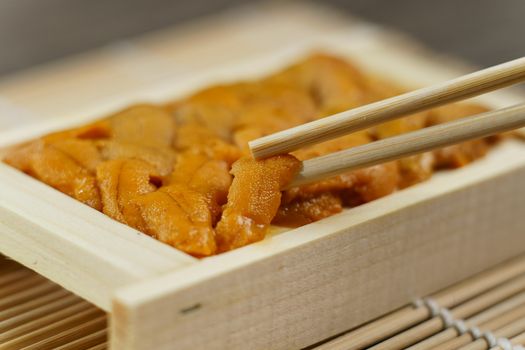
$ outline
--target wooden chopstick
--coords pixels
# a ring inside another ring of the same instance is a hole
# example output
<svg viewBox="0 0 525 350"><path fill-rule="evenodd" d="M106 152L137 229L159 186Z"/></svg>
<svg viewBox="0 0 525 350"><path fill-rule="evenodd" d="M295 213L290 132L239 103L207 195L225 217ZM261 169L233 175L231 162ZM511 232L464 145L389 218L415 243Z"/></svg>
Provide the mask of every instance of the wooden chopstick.
<svg viewBox="0 0 525 350"><path fill-rule="evenodd" d="M318 143L403 116L481 94L520 82L525 80L525 56L518 59L475 72L446 82L414 91L347 111L251 141L249 144L253 157L257 159L290 152L306 146Z"/></svg>
<svg viewBox="0 0 525 350"><path fill-rule="evenodd" d="M389 138L352 148L304 161L302 169L287 188L305 184L360 168L374 165L461 142L491 135L525 126L525 104L520 104L511 107L484 113L447 123L441 124L398 136Z"/></svg>

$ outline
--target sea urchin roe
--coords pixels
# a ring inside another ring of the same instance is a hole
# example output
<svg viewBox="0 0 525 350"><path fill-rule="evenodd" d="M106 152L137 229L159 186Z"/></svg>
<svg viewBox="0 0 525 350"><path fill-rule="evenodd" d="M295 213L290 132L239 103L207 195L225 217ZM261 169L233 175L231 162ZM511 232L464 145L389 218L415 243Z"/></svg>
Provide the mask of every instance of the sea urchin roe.
<svg viewBox="0 0 525 350"><path fill-rule="evenodd" d="M113 139L119 142L131 144L142 145L149 147L169 147L173 141L175 130L175 123L174 119L166 109L151 105L137 105L126 109L114 115L109 118L111 125Z"/></svg>
<svg viewBox="0 0 525 350"><path fill-rule="evenodd" d="M282 188L291 181L300 168L301 164L296 158L290 155L281 155L258 161L248 158L242 158L233 164L232 171L234 178L228 194L228 201L216 229L218 250L227 251L263 239L268 228L280 205Z"/></svg>
<svg viewBox="0 0 525 350"><path fill-rule="evenodd" d="M185 152L178 155L176 164L173 172L166 181L169 184L183 184L203 195L208 205L212 218L213 225L217 222L222 212L222 205L226 203L227 194L233 178L229 172L229 165L224 161L211 159L201 153Z"/></svg>
<svg viewBox="0 0 525 350"><path fill-rule="evenodd" d="M196 124L212 131L225 140L229 137L235 121L242 109L243 84L233 84L229 85L217 86L205 89L183 100L168 105L167 107L175 117L178 124Z"/></svg>
<svg viewBox="0 0 525 350"><path fill-rule="evenodd" d="M357 170L353 172L356 178L355 187L351 190L358 194L363 202L369 202L387 195L390 194L396 190L400 179L397 162L390 162L381 164L362 169Z"/></svg>
<svg viewBox="0 0 525 350"><path fill-rule="evenodd" d="M42 139L47 142L53 142L58 140L71 139L89 139L94 140L105 139L111 137L111 128L110 123L108 119L103 119L86 125L71 129L63 131L56 132L43 136Z"/></svg>
<svg viewBox="0 0 525 350"><path fill-rule="evenodd" d="M304 185L286 190L283 197L283 205L316 197L324 193L329 193L338 194L345 206L353 206L371 201L387 195L397 190L400 180L399 166L397 162L389 162L353 171L323 180L318 181L311 184Z"/></svg>
<svg viewBox="0 0 525 350"><path fill-rule="evenodd" d="M140 230L144 230L144 225L135 207L130 204L133 199L156 190L156 186L152 183L152 179L158 178L154 167L150 164L144 161L136 159L117 159L101 163L97 168L97 179L101 193L102 203L102 211L107 215L114 219Z"/></svg>
<svg viewBox="0 0 525 350"><path fill-rule="evenodd" d="M283 82L292 82L297 85L302 87L314 100L318 108L318 116L324 116L339 112L343 110L359 106L364 103L367 92L364 88L362 74L358 69L348 62L332 56L326 55L321 53L312 55L303 61L273 76L268 80Z"/></svg>
<svg viewBox="0 0 525 350"><path fill-rule="evenodd" d="M342 59L324 54L315 54L292 66L261 80L209 87L186 98L163 105L135 105L95 122L68 130L52 133L6 151L3 161L113 218L194 256L202 257L225 251L263 239L270 224L297 226L318 220L341 211L342 207L351 207L374 200L400 189L428 179L436 169L462 166L482 156L490 146L493 138L476 140L391 162L353 171L281 192L299 169L301 161L485 111L484 107L471 104L453 104L401 118L296 151L289 155L278 156L260 161L251 160L248 141L300 124L405 92L399 85L364 72Z"/></svg>
<svg viewBox="0 0 525 350"><path fill-rule="evenodd" d="M224 140L211 130L194 123L184 124L178 127L174 143L174 147L178 152L199 154L211 159L223 160L230 165L240 157L241 153L237 147Z"/></svg>
<svg viewBox="0 0 525 350"><path fill-rule="evenodd" d="M51 144L42 140L38 140L22 147L14 151L4 159L7 163L17 167L23 171L64 193L98 210L102 209L98 188L96 183L95 176L80 164L73 158Z"/></svg>
<svg viewBox="0 0 525 350"><path fill-rule="evenodd" d="M97 167L103 160L99 149L93 140L78 139L74 138L75 139L68 139L58 140L52 143L55 148L66 154L73 159L80 165L92 173L95 173Z"/></svg>
<svg viewBox="0 0 525 350"><path fill-rule="evenodd" d="M133 202L145 225L143 232L161 241L190 254L200 257L212 255L216 252L215 234L211 222L212 218L205 197L201 194L183 185L176 184L163 187L159 190L136 198Z"/></svg>
<svg viewBox="0 0 525 350"><path fill-rule="evenodd" d="M176 159L176 152L170 148L166 147L149 147L130 143L126 143L113 140L102 140L96 142L98 148L99 148L101 155L104 160L124 159L138 159L153 165L158 173L162 176L166 176L171 173Z"/></svg>
<svg viewBox="0 0 525 350"><path fill-rule="evenodd" d="M398 162L400 174L399 185L397 186L401 189L424 181L430 178L432 175L433 170L435 166L435 156L433 152L427 152L400 159Z"/></svg>
<svg viewBox="0 0 525 350"><path fill-rule="evenodd" d="M342 211L343 205L340 195L329 192L325 192L317 196L313 196L309 198L300 198L280 206L278 211L272 222L274 225L289 227L298 227L313 222L317 221L340 212Z"/></svg>
<svg viewBox="0 0 525 350"><path fill-rule="evenodd" d="M399 178L399 170L396 162L391 162L353 171L305 185L287 190L285 193L283 204L287 204L298 199L307 200L319 196L324 193L338 193L345 203L366 202L373 200L393 192L397 189ZM294 152L297 157L302 160L311 158L357 146L370 142L370 138L366 131L348 135Z"/></svg>
<svg viewBox="0 0 525 350"><path fill-rule="evenodd" d="M457 168L465 165L485 155L488 151L490 144L486 139L477 139L439 149L434 151L435 163L435 168ZM466 104L456 103L436 108L430 111L427 123L430 126L452 121L467 116L482 113L487 111L488 109L482 106L471 104Z"/></svg>

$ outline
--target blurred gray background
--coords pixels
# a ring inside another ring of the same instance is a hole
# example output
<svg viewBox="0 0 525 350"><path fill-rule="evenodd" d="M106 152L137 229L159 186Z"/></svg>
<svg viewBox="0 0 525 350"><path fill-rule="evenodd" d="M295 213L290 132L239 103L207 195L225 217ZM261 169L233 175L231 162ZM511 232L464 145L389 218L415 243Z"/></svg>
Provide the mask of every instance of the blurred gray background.
<svg viewBox="0 0 525 350"><path fill-rule="evenodd" d="M205 15L228 9L246 3L240 0L193 0L189 1L159 0L0 0L0 75L11 73L29 66L105 45L110 42L190 20ZM433 48L442 52L458 55L479 65L486 66L516 57L525 55L525 0L442 0L438 1L418 0L318 0L322 3L376 22L382 23L406 32Z"/></svg>

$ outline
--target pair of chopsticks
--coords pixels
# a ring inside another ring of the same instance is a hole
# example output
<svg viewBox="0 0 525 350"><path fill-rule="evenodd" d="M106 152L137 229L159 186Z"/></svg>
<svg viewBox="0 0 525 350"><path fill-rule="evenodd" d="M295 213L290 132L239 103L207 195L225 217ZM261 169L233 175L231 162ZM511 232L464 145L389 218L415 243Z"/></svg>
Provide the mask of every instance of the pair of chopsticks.
<svg viewBox="0 0 525 350"><path fill-rule="evenodd" d="M475 72L446 82L407 93L343 112L251 141L249 145L254 158L259 159L290 152L303 147L319 143L407 115L471 97L525 81L525 56L518 59ZM303 166L288 188L309 183L357 169L378 164L469 140L488 136L525 126L525 103L430 127L319 157L303 161Z"/></svg>

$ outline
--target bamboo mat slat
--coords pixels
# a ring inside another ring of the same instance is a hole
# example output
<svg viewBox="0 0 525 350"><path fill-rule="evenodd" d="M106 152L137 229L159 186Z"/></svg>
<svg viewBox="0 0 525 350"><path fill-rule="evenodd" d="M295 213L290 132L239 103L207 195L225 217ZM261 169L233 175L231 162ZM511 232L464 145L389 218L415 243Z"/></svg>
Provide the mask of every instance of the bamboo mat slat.
<svg viewBox="0 0 525 350"><path fill-rule="evenodd" d="M404 349L415 350L489 350L505 349L496 343L492 344L488 341L509 341L515 346L525 346L525 256L522 256L494 268L443 290L413 305L409 305L353 330L325 342L312 349L319 350L357 350L361 349L386 350Z"/></svg>
<svg viewBox="0 0 525 350"><path fill-rule="evenodd" d="M77 350L90 349L107 349L107 318L106 314L94 306L26 268L7 260L0 256L0 350L17 350L21 349L30 350L73 349Z"/></svg>

